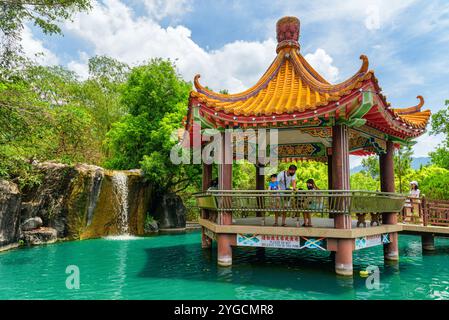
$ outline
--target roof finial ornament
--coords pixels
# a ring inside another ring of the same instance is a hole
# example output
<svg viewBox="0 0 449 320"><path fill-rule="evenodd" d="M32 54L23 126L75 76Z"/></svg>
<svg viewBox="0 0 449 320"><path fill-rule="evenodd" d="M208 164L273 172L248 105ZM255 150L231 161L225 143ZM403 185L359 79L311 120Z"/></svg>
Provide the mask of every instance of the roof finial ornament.
<svg viewBox="0 0 449 320"><path fill-rule="evenodd" d="M367 56L362 54L360 57L361 60L363 61L359 73L364 73L368 72L369 65L369 61Z"/></svg>
<svg viewBox="0 0 449 320"><path fill-rule="evenodd" d="M417 98L419 101L418 105L406 108L404 108L394 109L394 112L398 115L405 115L421 112L421 108L422 108L425 102L423 97L420 95L418 95Z"/></svg>
<svg viewBox="0 0 449 320"><path fill-rule="evenodd" d="M420 111L425 102L423 96L419 95L416 98L421 101L419 103L416 107L419 111Z"/></svg>
<svg viewBox="0 0 449 320"><path fill-rule="evenodd" d="M282 18L277 22L276 27L278 45L276 50L277 54L282 49L286 47L293 47L298 49L300 48L298 40L299 40L300 28L300 23L299 19L295 17L288 16Z"/></svg>

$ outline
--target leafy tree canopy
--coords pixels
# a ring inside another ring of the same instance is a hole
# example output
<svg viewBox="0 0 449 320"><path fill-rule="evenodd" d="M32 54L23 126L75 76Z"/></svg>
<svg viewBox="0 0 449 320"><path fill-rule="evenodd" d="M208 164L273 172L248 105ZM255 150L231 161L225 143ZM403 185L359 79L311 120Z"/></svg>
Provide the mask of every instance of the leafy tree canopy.
<svg viewBox="0 0 449 320"><path fill-rule="evenodd" d="M44 34L61 34L61 29L58 25L63 21L71 19L75 13L91 9L91 0L0 0L0 60L0 66L7 68L13 66L19 62L22 49L20 43L22 33L25 23L29 22L39 28Z"/></svg>
<svg viewBox="0 0 449 320"><path fill-rule="evenodd" d="M200 184L199 166L187 165L176 165L171 162L170 157L171 148L177 143L171 139L173 132L180 128L187 109L188 96L191 89L191 84L184 81L177 73L175 67L170 60L153 59L145 65L132 68L122 92L121 103L128 109L129 115L113 125L107 136L106 145L110 153L110 157L106 162L107 167L117 169L129 169L141 167L150 181L154 183L154 187L164 191L169 190L175 191L183 190L193 183Z"/></svg>
<svg viewBox="0 0 449 320"><path fill-rule="evenodd" d="M112 127L112 123L118 121L125 113L123 106L119 103L121 83L112 81L116 78L115 68L110 68L113 72L110 76L105 68L102 78L93 76L86 81L79 81L74 73L62 67L46 67L29 64L19 73L9 79L0 78L0 176L15 179L19 179L21 184L26 184L28 180L33 183L32 174L26 164L34 160L53 160L67 163L82 162L101 164L107 154L102 151L102 143L108 130ZM110 64L115 64L115 60L109 59Z"/></svg>
<svg viewBox="0 0 449 320"><path fill-rule="evenodd" d="M443 168L449 169L449 100L446 100L445 104L446 108L439 111L432 115L432 127L431 134L443 134L445 138L442 143L435 151L430 153L431 159L434 164Z"/></svg>

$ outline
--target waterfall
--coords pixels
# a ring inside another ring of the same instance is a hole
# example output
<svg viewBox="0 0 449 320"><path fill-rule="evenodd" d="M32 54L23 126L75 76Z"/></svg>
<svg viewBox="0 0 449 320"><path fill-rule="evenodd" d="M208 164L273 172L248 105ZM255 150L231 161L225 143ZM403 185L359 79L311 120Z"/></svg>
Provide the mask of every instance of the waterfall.
<svg viewBox="0 0 449 320"><path fill-rule="evenodd" d="M94 211L96 207L97 201L100 194L102 181L104 176L102 170L96 170L94 175L92 179L92 187L90 191L88 203L87 216L87 226L89 226L92 222Z"/></svg>
<svg viewBox="0 0 449 320"><path fill-rule="evenodd" d="M128 201L128 178L126 174L122 172L116 172L112 179L113 187L113 191L116 197L118 204L118 229L121 235L129 235L128 214L128 208L129 210Z"/></svg>

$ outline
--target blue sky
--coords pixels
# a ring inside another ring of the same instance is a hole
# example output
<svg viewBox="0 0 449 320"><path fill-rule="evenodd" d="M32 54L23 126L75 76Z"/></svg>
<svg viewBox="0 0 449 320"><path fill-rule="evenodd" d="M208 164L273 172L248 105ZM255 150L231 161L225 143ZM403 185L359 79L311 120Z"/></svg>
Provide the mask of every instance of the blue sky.
<svg viewBox="0 0 449 320"><path fill-rule="evenodd" d="M275 55L275 23L283 15L295 15L301 20L301 52L322 75L332 82L344 81L360 67L359 54L366 54L384 92L394 107L406 107L417 103L416 95L423 95L426 101L425 107L435 111L443 108L445 99L449 99L449 30L449 3L445 1L404 0L400 1L325 1L237 0L103 0L95 2L93 10L86 14L80 14L63 26L64 36L45 37L30 25L25 31L23 40L25 49L31 57L36 52L43 52L45 56L37 58L41 64L62 64L77 72L82 77L86 77L88 57L98 54L105 54L133 65L155 57L175 59L180 73L186 80L192 80L196 73L202 74L201 82L215 89L227 89L233 92L242 90L254 84L270 64ZM442 137L432 137L426 134L418 140L415 150L415 156L424 156L438 144Z"/></svg>

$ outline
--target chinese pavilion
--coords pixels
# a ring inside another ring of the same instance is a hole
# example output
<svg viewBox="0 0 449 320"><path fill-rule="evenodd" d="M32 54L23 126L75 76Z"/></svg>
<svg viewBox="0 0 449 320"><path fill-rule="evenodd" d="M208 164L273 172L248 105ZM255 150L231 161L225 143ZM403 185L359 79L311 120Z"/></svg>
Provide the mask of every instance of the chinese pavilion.
<svg viewBox="0 0 449 320"><path fill-rule="evenodd" d="M308 63L301 53L299 44L300 22L296 17L284 17L277 22L277 46L275 59L257 83L244 92L232 94L217 93L200 84L200 75L195 76L194 83L195 89L190 94L186 130L192 130L195 121L201 121L201 128L239 128L244 129L277 128L279 133L278 157L283 161L310 160L326 162L329 167L329 190L350 190L349 177L349 155L367 155L378 154L380 159L381 192L394 193L393 153L396 147L412 144L414 139L424 133L430 116L430 110L423 111L424 99L418 95L419 104L406 108L393 108L384 95L365 55L361 55L362 65L352 77L338 84L330 84ZM235 224L232 218L232 207L227 209L198 205L204 210L201 222L203 229L203 246L210 246L210 238L218 241L218 261L220 265L229 265L232 261L232 246L238 245L235 238L240 232L270 235L285 235L287 228L260 227L256 230L228 229ZM352 253L355 247L355 235L345 237L327 237L327 250L335 252L336 272L345 275L352 274ZM384 234L388 231L389 241L384 243L386 260L398 260L397 234L391 226L396 224L396 212L377 211L382 213L384 229L358 236L368 236ZM232 164L219 164L219 190L232 190ZM330 215L334 221L333 229L352 230L351 213ZM203 164L203 186L206 191L212 176L211 165ZM264 176L257 169L256 182L258 191L264 189ZM224 216L214 225L209 217L214 208ZM306 232L311 237L310 229L292 228L290 235L300 236ZM229 227L222 230L223 225Z"/></svg>

